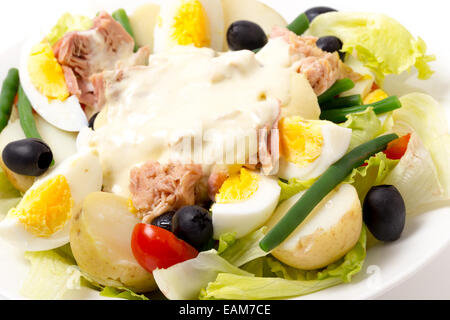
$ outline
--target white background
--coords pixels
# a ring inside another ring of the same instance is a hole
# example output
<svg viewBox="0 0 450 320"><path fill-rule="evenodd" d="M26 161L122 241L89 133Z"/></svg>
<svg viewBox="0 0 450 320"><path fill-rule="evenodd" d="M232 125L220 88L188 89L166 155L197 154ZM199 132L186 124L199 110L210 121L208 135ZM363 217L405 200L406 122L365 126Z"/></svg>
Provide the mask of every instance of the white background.
<svg viewBox="0 0 450 320"><path fill-rule="evenodd" d="M53 24L62 12L68 11L75 13L92 13L105 8L105 2L108 8L122 7L126 5L130 9L129 3L141 3L146 1L138 0L71 0L41 0L37 1L25 0L13 0L9 1L1 0L0 5L0 11L2 15L0 22L1 37L0 46L0 54L6 49L14 44L19 42L34 29ZM388 14L402 22L402 17L412 14L416 16L415 23L406 24L407 28L414 34L419 35L427 41L427 34L437 33L441 34L441 41L428 42L430 52L447 52L450 27L450 17L448 13L448 0L435 0L421 1L411 0L407 1L383 0L360 0L356 1L344 0L328 0L311 1L298 1L299 12L316 5L331 5L336 8L357 11L367 11L384 13ZM437 257L431 261L415 275L378 298L385 299L450 299L450 246ZM263 1L270 4L275 8L282 7L286 0ZM286 12L280 11L289 21L298 13ZM438 56L438 59L444 59L446 65L450 67L450 60L448 56Z"/></svg>

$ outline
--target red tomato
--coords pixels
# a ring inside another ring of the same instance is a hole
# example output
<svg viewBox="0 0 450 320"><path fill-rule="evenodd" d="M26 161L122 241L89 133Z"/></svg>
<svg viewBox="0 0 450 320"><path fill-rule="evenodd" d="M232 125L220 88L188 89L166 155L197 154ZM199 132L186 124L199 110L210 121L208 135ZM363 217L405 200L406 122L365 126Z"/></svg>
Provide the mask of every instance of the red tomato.
<svg viewBox="0 0 450 320"><path fill-rule="evenodd" d="M411 134L409 134L395 140L388 144L387 148L384 153L386 154L387 158L395 160L397 160L401 159L406 152L407 150Z"/></svg>
<svg viewBox="0 0 450 320"><path fill-rule="evenodd" d="M164 229L152 225L140 223L136 225L133 232L131 244L133 253L136 259L141 266L148 271L152 272L156 269L165 269L177 264L197 257L198 251L185 242L179 239L172 233Z"/></svg>

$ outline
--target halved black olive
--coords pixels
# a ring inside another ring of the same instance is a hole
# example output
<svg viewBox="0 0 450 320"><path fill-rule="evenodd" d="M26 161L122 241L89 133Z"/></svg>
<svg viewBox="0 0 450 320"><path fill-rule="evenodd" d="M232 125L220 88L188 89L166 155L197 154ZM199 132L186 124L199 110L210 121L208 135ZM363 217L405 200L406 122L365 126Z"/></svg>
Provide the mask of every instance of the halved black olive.
<svg viewBox="0 0 450 320"><path fill-rule="evenodd" d="M53 160L53 154L50 148L46 143L39 139L32 138L30 139L25 139L12 142L5 147L2 154L2 158L5 165L12 171L18 174L29 176L40 176L48 170Z"/></svg>

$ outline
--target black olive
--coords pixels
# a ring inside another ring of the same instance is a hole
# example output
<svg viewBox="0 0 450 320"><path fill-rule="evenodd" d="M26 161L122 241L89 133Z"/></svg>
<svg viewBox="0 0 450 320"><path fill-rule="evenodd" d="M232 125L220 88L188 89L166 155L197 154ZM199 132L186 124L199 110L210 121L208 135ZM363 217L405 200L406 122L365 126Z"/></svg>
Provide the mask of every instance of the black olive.
<svg viewBox="0 0 450 320"><path fill-rule="evenodd" d="M97 113L93 115L90 119L88 124L90 129L94 130L94 126L95 122L96 119L99 114L100 113Z"/></svg>
<svg viewBox="0 0 450 320"><path fill-rule="evenodd" d="M308 9L305 13L311 23L317 16L329 12L336 12L337 10L332 8L323 6L318 6L320 7L315 7Z"/></svg>
<svg viewBox="0 0 450 320"><path fill-rule="evenodd" d="M4 164L12 171L18 174L29 176L39 176L45 173L50 166L53 160L53 155L49 146L41 140L32 138L33 139L25 139L12 142L7 145L3 150L2 157Z"/></svg>
<svg viewBox="0 0 450 320"><path fill-rule="evenodd" d="M339 51L342 49L343 45L342 41L338 38L334 36L327 36L319 38L316 44L321 50L332 53L337 52L338 52L342 61L345 57L345 53Z"/></svg>
<svg viewBox="0 0 450 320"><path fill-rule="evenodd" d="M261 48L267 44L268 40L267 36L262 28L257 24L249 21L243 20L232 23L228 29L227 34L227 39L229 48L234 51L241 50L253 50Z"/></svg>
<svg viewBox="0 0 450 320"><path fill-rule="evenodd" d="M213 236L213 228L211 215L209 211L199 206L186 206L177 211L173 218L172 231L176 236L199 250L209 242Z"/></svg>
<svg viewBox="0 0 450 320"><path fill-rule="evenodd" d="M152 225L165 229L169 231L172 231L172 221L174 214L175 216L175 211L169 211L158 217L151 222Z"/></svg>
<svg viewBox="0 0 450 320"><path fill-rule="evenodd" d="M405 203L399 191L393 186L387 185L372 187L365 199L363 206L363 215L364 221L370 231L376 239L386 242L391 242L399 239L405 227L406 214Z"/></svg>

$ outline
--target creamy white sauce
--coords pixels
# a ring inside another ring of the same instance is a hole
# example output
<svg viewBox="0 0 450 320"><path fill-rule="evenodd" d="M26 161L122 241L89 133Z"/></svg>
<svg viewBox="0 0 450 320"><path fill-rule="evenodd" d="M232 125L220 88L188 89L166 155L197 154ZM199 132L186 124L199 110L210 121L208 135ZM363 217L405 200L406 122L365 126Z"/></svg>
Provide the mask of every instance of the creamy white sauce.
<svg viewBox="0 0 450 320"><path fill-rule="evenodd" d="M290 63L288 45L280 39L274 39L258 54L248 51L229 52L219 55L209 48L177 47L168 52L150 56L149 66L129 68L123 71L121 81L106 81L106 105L101 117L103 122L90 139L89 144L98 150L103 167L105 190L129 197L129 176L131 168L151 160L156 160L162 163L175 160L185 161L191 157L198 163L210 165L223 162L221 155L217 150L220 145L217 141L205 141L213 135L221 141L244 141L255 134L257 129L272 126L280 116L280 108L288 105L291 98L291 77L295 72ZM196 149L188 154L182 152L182 145L191 140L198 144ZM313 93L306 80L303 88L297 89ZM316 108L316 102L312 105L308 102L300 108ZM108 73L105 77L115 77L117 73ZM315 97L306 97L306 101L316 101ZM225 148L234 150L234 143ZM210 168L204 165L205 175Z"/></svg>

